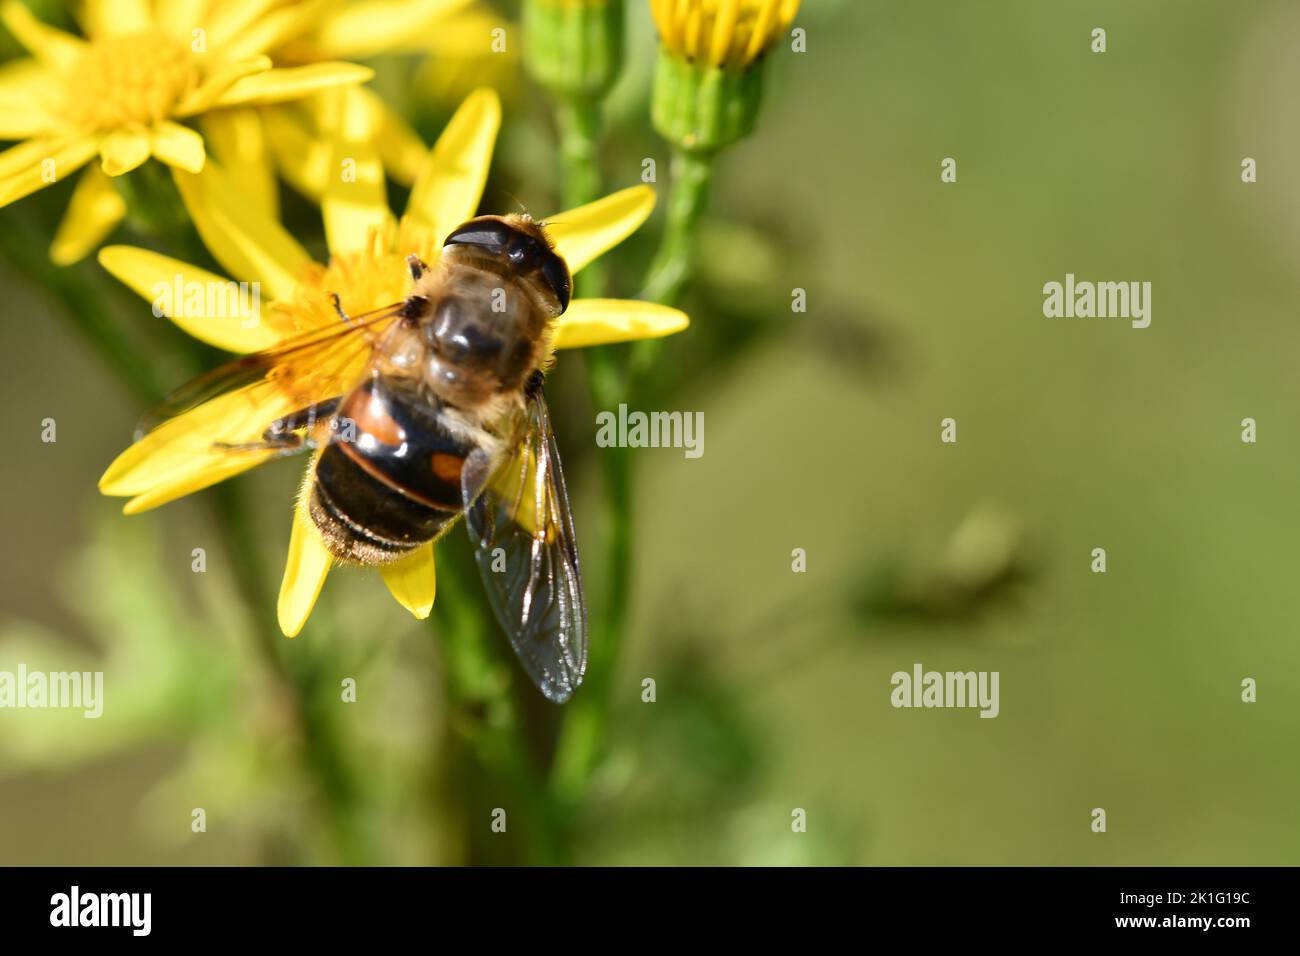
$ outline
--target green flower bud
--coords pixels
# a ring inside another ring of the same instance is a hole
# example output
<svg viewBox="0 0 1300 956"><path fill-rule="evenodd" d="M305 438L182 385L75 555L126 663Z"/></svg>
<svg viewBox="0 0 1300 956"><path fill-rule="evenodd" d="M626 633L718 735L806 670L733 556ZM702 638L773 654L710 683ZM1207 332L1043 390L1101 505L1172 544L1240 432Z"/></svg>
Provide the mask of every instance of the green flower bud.
<svg viewBox="0 0 1300 956"><path fill-rule="evenodd" d="M622 66L623 44L623 5L621 0L525 0L521 11L525 37L524 63L531 76L550 93L565 96L599 97L607 91L617 78Z"/></svg>
<svg viewBox="0 0 1300 956"><path fill-rule="evenodd" d="M652 101L652 117L656 130L679 149L692 152L712 152L736 142L753 131L761 99L763 56L787 30L799 8L800 0L649 0L661 43Z"/></svg>

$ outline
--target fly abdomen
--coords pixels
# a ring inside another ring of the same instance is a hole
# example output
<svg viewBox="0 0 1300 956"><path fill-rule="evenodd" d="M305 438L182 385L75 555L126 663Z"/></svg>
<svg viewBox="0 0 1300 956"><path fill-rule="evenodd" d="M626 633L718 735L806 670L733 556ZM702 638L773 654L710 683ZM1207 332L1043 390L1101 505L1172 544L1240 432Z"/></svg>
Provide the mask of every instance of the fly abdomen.
<svg viewBox="0 0 1300 956"><path fill-rule="evenodd" d="M334 434L317 463L310 507L312 516L330 551L338 558L372 565L393 562L432 538L462 510L461 469L473 447L452 433L440 419L438 403L411 380L389 376L375 376L344 399L336 413Z"/></svg>

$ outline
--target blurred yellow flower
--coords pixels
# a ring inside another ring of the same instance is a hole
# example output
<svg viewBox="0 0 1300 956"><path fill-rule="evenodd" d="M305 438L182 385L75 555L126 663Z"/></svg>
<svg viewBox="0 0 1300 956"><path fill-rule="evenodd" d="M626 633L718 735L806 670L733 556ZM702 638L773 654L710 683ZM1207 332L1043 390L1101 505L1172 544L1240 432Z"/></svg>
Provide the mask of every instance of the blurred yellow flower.
<svg viewBox="0 0 1300 956"><path fill-rule="evenodd" d="M771 47L789 27L798 11L801 0L650 0L651 11L664 48L669 52L692 63L717 67L736 68L746 66Z"/></svg>
<svg viewBox="0 0 1300 956"><path fill-rule="evenodd" d="M513 61L509 44L498 53L493 51L494 30L505 30L507 25L478 0L277 0L277 15L293 20L294 28L283 33L282 42L266 51L276 66L298 67L336 59L362 59L389 54L428 54L419 82L427 90L442 81L445 93L454 85L456 97L443 100L455 105L469 90L507 79L501 68ZM335 132L345 112L353 118L364 112L369 137L376 143L385 171L395 181L410 187L428 149L402 116L371 90L357 85L338 96L319 96L280 106L212 112L205 120L205 132L214 143L213 153L240 188L272 218L278 217L275 177L277 172L298 192L318 202L328 177L326 140ZM467 74L473 77L470 84L454 80Z"/></svg>
<svg viewBox="0 0 1300 956"><path fill-rule="evenodd" d="M18 0L6 0L0 8L0 20L32 55L0 69L0 138L25 141L0 154L0 207L71 175L98 154L101 162L82 174L49 254L59 264L74 263L96 247L126 214L125 204L110 181L154 157L177 169L195 173L204 167L206 151L202 135L178 122L237 105L257 105L296 99L325 88L366 81L373 71L350 63L324 62L298 69L274 69L265 51L282 40L287 20L268 12L269 3L187 3L140 0L87 0L83 9L84 39L39 22ZM296 16L319 15L319 6L306 3Z"/></svg>
<svg viewBox="0 0 1300 956"><path fill-rule="evenodd" d="M456 104L475 87L489 86L497 90L508 103L521 94L523 87L519 70L520 44L514 40L519 34L517 25L506 21L485 5L478 4L455 15L426 38L426 54L413 79L412 86L416 95L436 104Z"/></svg>
<svg viewBox="0 0 1300 956"><path fill-rule="evenodd" d="M356 177L331 177L321 202L330 256L328 264L315 264L292 236L241 197L218 163L208 163L199 174L176 170L175 177L188 210L213 257L240 281L259 282L269 303L262 321L250 325L239 313L219 311L198 316L175 308L167 313L180 327L206 342L237 353L265 349L300 333L336 326L339 320L329 293L338 292L344 311L355 316L400 301L409 293L408 254L433 264L440 251L440 240L475 213L486 180L500 119L500 100L492 90L471 93L424 159L404 215L398 221L387 208L382 172L374 145L362 140L336 143L355 160ZM103 494L131 497L124 510L128 515L148 510L261 464L277 453L262 449L233 453L216 445L259 442L266 424L303 406L348 391L364 370L364 355L342 368L322 370L310 386L313 394L288 396L273 383L261 382L207 401L158 427L120 455L100 479ZM625 238L647 218L655 202L652 189L640 185L555 216L546 230L573 274ZM622 342L673 334L689 324L686 315L674 309L639 301L575 299L555 324L553 346L558 349ZM297 635L308 617L333 561L306 511L304 496L296 509L279 606L279 623L286 636ZM157 301L159 285L230 283L189 264L138 248L115 246L102 249L98 259L113 275L147 299ZM417 617L428 616L436 593L432 544L380 572L394 597Z"/></svg>

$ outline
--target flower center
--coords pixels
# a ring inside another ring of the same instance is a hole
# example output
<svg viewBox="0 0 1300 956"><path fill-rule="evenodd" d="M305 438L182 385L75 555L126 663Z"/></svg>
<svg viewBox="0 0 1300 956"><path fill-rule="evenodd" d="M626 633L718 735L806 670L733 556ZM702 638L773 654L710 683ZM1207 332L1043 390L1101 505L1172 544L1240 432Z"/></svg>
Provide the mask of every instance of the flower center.
<svg viewBox="0 0 1300 956"><path fill-rule="evenodd" d="M298 285L298 293L293 300L276 304L296 334L336 324L340 321L329 296L334 293L339 294L341 307L351 317L401 302L410 294L411 279L406 260L407 254L415 254L431 265L438 252L424 233L404 220L399 228L371 229L364 247L356 251L333 255L327 266L315 265Z"/></svg>
<svg viewBox="0 0 1300 956"><path fill-rule="evenodd" d="M95 41L67 73L64 108L68 121L86 132L102 132L126 126L150 126L172 115L178 102L197 87L200 79L199 63L186 46L161 32L152 31Z"/></svg>

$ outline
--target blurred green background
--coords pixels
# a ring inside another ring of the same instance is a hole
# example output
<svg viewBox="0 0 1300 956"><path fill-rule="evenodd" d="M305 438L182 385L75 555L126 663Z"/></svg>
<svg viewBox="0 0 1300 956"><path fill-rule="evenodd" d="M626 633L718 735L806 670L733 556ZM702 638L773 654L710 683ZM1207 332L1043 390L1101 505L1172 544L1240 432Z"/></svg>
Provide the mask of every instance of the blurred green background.
<svg viewBox="0 0 1300 956"><path fill-rule="evenodd" d="M634 608L616 686L610 755L572 841L572 859L591 864L1291 864L1300 863L1295 475L1299 466L1296 297L1300 289L1300 6L1292 2L808 2L796 22L808 31L808 52L774 54L758 134L721 158L699 276L685 303L694 325L665 348L652 390L633 406L705 412L705 456L637 450ZM5 450L0 481L7 525L0 668L82 666L106 670L105 717L0 710L0 862L85 864L316 862L312 785L287 760L282 704L264 679L209 512L197 498L128 520L94 486L144 410L97 365L48 295L3 264ZM358 703L319 705L344 738L371 861L424 864L481 858L465 821L482 831L499 795L462 786L447 755L437 632L403 612L369 574L336 574L292 653L313 661L327 689L356 676ZM545 102L517 80L485 208L555 208L553 145ZM654 32L636 3L628 71L612 99L605 169L611 189L638 181L641 157L667 155L645 121ZM602 533L588 495L600 482L579 359L561 356L553 399L583 543ZM890 675L919 661L929 670L999 670L1002 714L891 708ZM1083 279L1151 281L1153 323L1042 317L1042 286L1070 272ZM278 583L300 464L283 462L241 479L264 514L266 561ZM43 223L66 203L66 185L4 212L3 228L43 249ZM654 239L658 219L614 258L624 294ZM178 383L195 369L160 344L159 375ZM452 106L425 107L420 130L429 140ZM153 323L146 304L121 293L132 322ZM190 808L208 809L208 833L190 833ZM957 445L939 443L939 421L957 419ZM940 184L939 162L957 158L958 183ZM208 573L191 573L191 548L208 548ZM1242 444L1240 420L1257 419L1259 443ZM1108 833L1090 832L1092 807L1107 809ZM793 287L807 289L808 313L790 313ZM1258 680L1258 703L1240 702L1242 678ZM57 444L39 442L44 417L57 419ZM1258 160L1259 182L1240 182L1245 156ZM807 573L791 573L791 549L807 549ZM1108 30L1108 52L1089 51L1095 26ZM1107 549L1108 573L1089 572L1095 547ZM657 702L640 702L642 678L657 680ZM807 833L791 833L792 809L807 810ZM380 65L392 89L408 64ZM103 284L93 261L77 270Z"/></svg>

